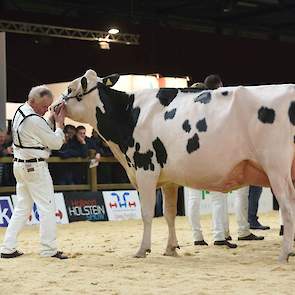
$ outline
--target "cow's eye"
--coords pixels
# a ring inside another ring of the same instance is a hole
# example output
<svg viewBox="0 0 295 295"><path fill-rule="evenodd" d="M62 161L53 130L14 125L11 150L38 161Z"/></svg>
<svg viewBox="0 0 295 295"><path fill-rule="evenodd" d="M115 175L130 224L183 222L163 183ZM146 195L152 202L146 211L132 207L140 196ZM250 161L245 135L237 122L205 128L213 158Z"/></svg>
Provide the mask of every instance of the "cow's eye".
<svg viewBox="0 0 295 295"><path fill-rule="evenodd" d="M70 88L68 88L68 93L69 95L72 91L72 89Z"/></svg>

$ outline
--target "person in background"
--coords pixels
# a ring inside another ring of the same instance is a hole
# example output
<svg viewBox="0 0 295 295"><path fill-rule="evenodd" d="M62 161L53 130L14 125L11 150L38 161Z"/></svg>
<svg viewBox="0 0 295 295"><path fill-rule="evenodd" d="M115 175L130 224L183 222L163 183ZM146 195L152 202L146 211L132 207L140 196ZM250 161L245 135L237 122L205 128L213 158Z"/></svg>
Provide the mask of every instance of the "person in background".
<svg viewBox="0 0 295 295"><path fill-rule="evenodd" d="M13 152L10 140L8 138L7 134L5 130L0 129L0 157L6 156L10 156L14 153Z"/></svg>
<svg viewBox="0 0 295 295"><path fill-rule="evenodd" d="M66 125L64 129L65 138L66 138L65 142L59 151L55 151L54 155L65 159L73 157L80 157L85 158L88 154L88 147L86 143L86 130L84 126L79 126L76 128L72 125ZM84 180L86 183L86 169L82 163L77 164L75 163L69 163L65 164L60 164L64 169L67 173L58 173L56 181L59 184L81 184ZM81 169L85 170L85 173L81 173Z"/></svg>
<svg viewBox="0 0 295 295"><path fill-rule="evenodd" d="M88 149L96 150L95 151L96 153L95 158L98 163L100 161L100 157L109 157L113 156L113 155L110 149L107 144L103 141L97 132L93 129L92 131L92 135L88 141ZM100 183L111 183L112 181L112 168L110 164L111 163L101 163L97 168L97 182Z"/></svg>
<svg viewBox="0 0 295 295"><path fill-rule="evenodd" d="M70 124L66 124L68 125L65 125L64 129L65 139L65 143L67 143L71 140L73 140L76 135L76 127Z"/></svg>
<svg viewBox="0 0 295 295"><path fill-rule="evenodd" d="M213 233L214 245L219 246L226 246L229 248L237 248L236 244L229 242L232 238L229 231L229 223L227 199L227 194L219 192L211 192L212 213ZM248 222L248 187L237 190L235 203L236 215L238 226L238 240L261 240L265 237L256 236L249 231L250 226ZM194 245L209 245L204 240L201 229L200 218L200 198L198 190L190 189L188 191L188 212L189 218L193 231ZM223 86L220 76L216 74L213 74L206 77L203 83L198 83L191 85L194 87L198 87L202 90L213 90Z"/></svg>
<svg viewBox="0 0 295 295"><path fill-rule="evenodd" d="M261 224L258 220L258 216L257 216L259 201L262 191L263 190L262 187L256 186L250 186L249 190L248 201L249 199L248 217L248 221L250 225L250 229L261 230L269 230L270 228L269 226L265 226Z"/></svg>
<svg viewBox="0 0 295 295"><path fill-rule="evenodd" d="M0 129L0 157L8 157L13 156L13 150L11 145L12 145L8 135L5 130ZM13 185L15 184L15 180L13 176L11 164L8 164L0 163L0 185Z"/></svg>

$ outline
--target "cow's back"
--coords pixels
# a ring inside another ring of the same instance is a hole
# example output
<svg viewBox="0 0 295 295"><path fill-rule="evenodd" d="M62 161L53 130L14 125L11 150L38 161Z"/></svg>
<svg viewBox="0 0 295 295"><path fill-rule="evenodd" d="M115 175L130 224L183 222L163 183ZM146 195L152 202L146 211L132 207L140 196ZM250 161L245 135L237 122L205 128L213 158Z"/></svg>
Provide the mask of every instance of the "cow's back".
<svg viewBox="0 0 295 295"><path fill-rule="evenodd" d="M142 91L135 95L134 106L139 106L141 110L134 133L135 142L139 142L143 152L153 149L153 142L158 138L165 148L167 155L167 160L161 171L161 180L189 185L193 183L203 184L210 183L218 183L223 180L238 163L244 160L251 160L258 163L257 150L267 150L279 140L285 142L289 140L291 127L289 113L290 102L295 98L294 85L267 85L268 86L236 87L227 87L212 91L205 91L198 93L187 93L179 91L175 97L166 106L157 98L158 90ZM153 161L157 161L154 157Z"/></svg>

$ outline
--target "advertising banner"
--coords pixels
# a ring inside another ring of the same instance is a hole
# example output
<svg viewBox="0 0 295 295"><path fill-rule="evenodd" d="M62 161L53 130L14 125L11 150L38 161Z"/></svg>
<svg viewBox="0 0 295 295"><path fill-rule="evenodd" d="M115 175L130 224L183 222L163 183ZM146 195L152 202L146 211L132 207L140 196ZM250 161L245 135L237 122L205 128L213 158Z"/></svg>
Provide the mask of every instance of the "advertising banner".
<svg viewBox="0 0 295 295"><path fill-rule="evenodd" d="M56 222L59 224L65 224L69 223L69 221L66 209L64 200L63 193L56 193L54 194L55 200L56 210L55 214L56 218ZM39 212L35 203L34 202L31 214L27 222L27 225L32 225L39 224L40 219L39 214ZM16 195L12 195L12 200L14 205L16 201Z"/></svg>
<svg viewBox="0 0 295 295"><path fill-rule="evenodd" d="M108 219L106 210L101 192L65 192L64 197L66 208L68 214L69 222L82 221L88 220L91 221L107 221Z"/></svg>
<svg viewBox="0 0 295 295"><path fill-rule="evenodd" d="M13 205L10 196L0 196L0 227L7 227L11 218L13 210Z"/></svg>
<svg viewBox="0 0 295 295"><path fill-rule="evenodd" d="M141 210L138 193L134 190L119 190L117 191L104 191L103 196L106 207L109 220L120 220L137 219L141 219Z"/></svg>

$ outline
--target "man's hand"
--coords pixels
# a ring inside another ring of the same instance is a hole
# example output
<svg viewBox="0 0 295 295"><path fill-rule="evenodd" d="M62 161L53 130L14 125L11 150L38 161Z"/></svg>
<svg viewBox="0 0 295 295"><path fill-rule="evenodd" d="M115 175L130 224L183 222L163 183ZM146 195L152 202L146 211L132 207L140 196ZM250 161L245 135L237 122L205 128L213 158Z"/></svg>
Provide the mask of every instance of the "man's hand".
<svg viewBox="0 0 295 295"><path fill-rule="evenodd" d="M49 110L50 114L49 112L49 120L50 120L53 125L55 120L54 117L54 111L52 107L50 107Z"/></svg>
<svg viewBox="0 0 295 295"><path fill-rule="evenodd" d="M84 144L86 144L86 142L83 136L78 133L77 132L76 137L79 143Z"/></svg>
<svg viewBox="0 0 295 295"><path fill-rule="evenodd" d="M95 158L96 161L99 162L101 158L101 154L100 153L96 153Z"/></svg>
<svg viewBox="0 0 295 295"><path fill-rule="evenodd" d="M14 147L10 146L6 148L6 151L8 155L12 155L13 153L13 148Z"/></svg>
<svg viewBox="0 0 295 295"><path fill-rule="evenodd" d="M62 103L56 107L53 113L53 115L56 125L57 128L62 128L64 127L65 111L65 107L64 103Z"/></svg>

